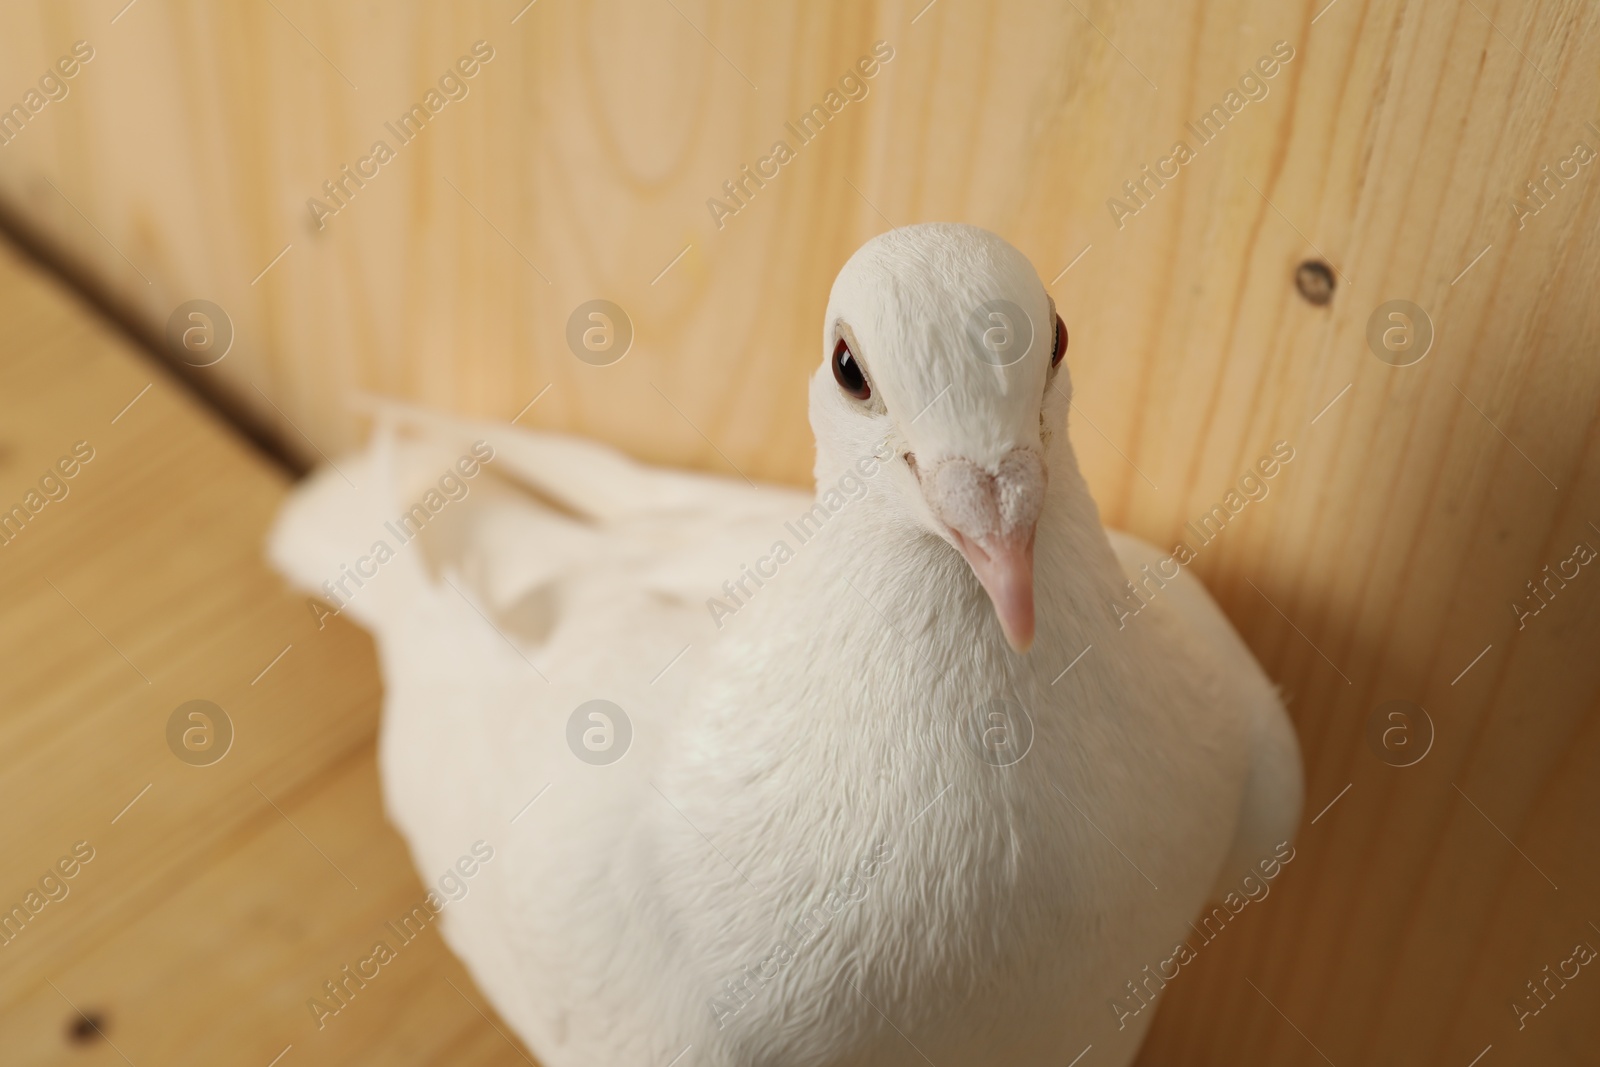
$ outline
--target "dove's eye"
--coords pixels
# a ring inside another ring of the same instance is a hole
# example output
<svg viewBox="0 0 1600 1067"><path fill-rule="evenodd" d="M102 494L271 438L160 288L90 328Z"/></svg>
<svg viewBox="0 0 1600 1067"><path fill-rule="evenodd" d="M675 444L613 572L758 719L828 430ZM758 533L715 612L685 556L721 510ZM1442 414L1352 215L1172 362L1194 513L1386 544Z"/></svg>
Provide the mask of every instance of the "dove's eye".
<svg viewBox="0 0 1600 1067"><path fill-rule="evenodd" d="M1051 367L1056 367L1061 362L1068 344L1068 332L1061 317L1057 314L1055 325L1055 335L1051 358Z"/></svg>
<svg viewBox="0 0 1600 1067"><path fill-rule="evenodd" d="M871 394L871 387L847 342L842 338L837 342L831 361L833 374L841 389L858 400L867 400Z"/></svg>

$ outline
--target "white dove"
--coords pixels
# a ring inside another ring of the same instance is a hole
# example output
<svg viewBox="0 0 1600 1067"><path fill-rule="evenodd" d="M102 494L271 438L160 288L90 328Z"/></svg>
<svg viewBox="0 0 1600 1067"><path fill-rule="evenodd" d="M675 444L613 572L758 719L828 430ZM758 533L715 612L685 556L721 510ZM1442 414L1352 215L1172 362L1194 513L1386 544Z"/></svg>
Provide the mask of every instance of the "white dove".
<svg viewBox="0 0 1600 1067"><path fill-rule="evenodd" d="M1102 527L1068 441L1067 333L1030 262L999 236L967 225L923 224L881 234L850 258L832 288L810 400L817 495L644 466L592 443L382 404L373 445L297 490L272 533L271 557L294 581L375 633L386 691L380 758L386 802L432 895L381 937L401 960L406 931L441 913L443 934L496 1008L547 1067L1063 1065L1093 1046L1089 1067L1130 1063L1154 1013L1142 1009L1187 961L1174 955L1207 903L1274 874L1298 822L1303 788L1297 740L1273 687L1222 613L1191 575L1149 581L1161 551ZM347 979L307 1001L319 1029L364 991ZM1130 579L1144 581L1148 607L1119 619ZM393 965L376 951L361 974Z"/></svg>

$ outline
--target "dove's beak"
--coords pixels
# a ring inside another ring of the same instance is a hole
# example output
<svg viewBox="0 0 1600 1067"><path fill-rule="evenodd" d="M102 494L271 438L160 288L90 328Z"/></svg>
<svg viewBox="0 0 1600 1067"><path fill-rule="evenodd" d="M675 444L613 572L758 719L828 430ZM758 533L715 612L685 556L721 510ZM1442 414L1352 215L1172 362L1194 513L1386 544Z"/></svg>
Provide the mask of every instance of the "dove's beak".
<svg viewBox="0 0 1600 1067"><path fill-rule="evenodd" d="M974 541L952 528L957 547L988 594L1005 637L1012 648L1019 653L1027 653L1033 641L1035 632L1033 573L1034 526L1004 536L996 535Z"/></svg>
<svg viewBox="0 0 1600 1067"><path fill-rule="evenodd" d="M1007 642L1020 654L1030 649L1035 633L1033 558L1036 528L1043 504L1046 474L1042 455L1035 449L1018 447L1007 451L992 472L962 457L943 460L926 472L917 467L917 476L929 506L989 596Z"/></svg>

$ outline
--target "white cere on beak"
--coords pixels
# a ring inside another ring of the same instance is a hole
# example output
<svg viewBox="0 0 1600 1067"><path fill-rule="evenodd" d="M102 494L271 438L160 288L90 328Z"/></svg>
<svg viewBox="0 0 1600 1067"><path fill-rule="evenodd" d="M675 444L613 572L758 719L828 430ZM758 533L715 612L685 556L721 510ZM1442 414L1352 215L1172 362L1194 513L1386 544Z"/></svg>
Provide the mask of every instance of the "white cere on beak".
<svg viewBox="0 0 1600 1067"><path fill-rule="evenodd" d="M1033 552L1035 529L1043 506L1047 476L1042 455L1032 448L1015 448L1006 453L992 473L965 457L950 457L939 462L925 476L917 470L931 512L945 527L990 597L1006 639L1017 652L1026 652L1034 637Z"/></svg>

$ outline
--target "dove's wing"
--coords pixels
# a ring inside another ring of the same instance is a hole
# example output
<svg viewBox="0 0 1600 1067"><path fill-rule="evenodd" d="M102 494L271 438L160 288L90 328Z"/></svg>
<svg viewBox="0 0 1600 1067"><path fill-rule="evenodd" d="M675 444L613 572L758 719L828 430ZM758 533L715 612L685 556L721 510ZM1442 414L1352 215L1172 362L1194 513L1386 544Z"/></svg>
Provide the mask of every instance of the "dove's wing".
<svg viewBox="0 0 1600 1067"><path fill-rule="evenodd" d="M735 608L751 586L729 598L721 586L782 536L782 524L810 506L809 495L796 490L753 486L736 479L649 467L604 446L582 439L460 419L396 403L379 403L380 428L370 449L305 482L286 506L269 541L273 560L297 585L347 607L362 624L381 630L389 602L414 596L424 571L467 580L486 601L502 608L550 581L615 590L622 585L691 601L710 619L702 601L715 594ZM346 577L361 558L386 539L398 562L378 566L382 580L362 584ZM461 475L458 461L471 457L475 441L490 444L493 461L477 464L489 477ZM423 524L422 553L401 552L414 528ZM404 438L396 431L401 427L421 433ZM429 511L416 511L432 492ZM462 488L438 485L447 476ZM569 618L553 621L580 625L586 620Z"/></svg>
<svg viewBox="0 0 1600 1067"><path fill-rule="evenodd" d="M722 588L765 554L810 502L808 494L703 475L654 470L595 443L387 408L369 449L309 478L287 503L271 536L270 557L304 590L337 604L376 636L385 691L380 758L387 809L407 839L424 882L450 869L479 839L497 852L470 882L470 894L444 909L445 934L501 1010L524 1033L561 1043L563 999L605 960L621 904L603 895L635 892L607 873L619 842L645 804L659 804L649 777L719 626L707 598L734 609L761 589L747 580L732 599ZM610 701L627 719L597 719L576 713L593 700ZM494 450L488 463L460 463L481 440ZM626 1047L614 1033L591 1038L601 1047ZM611 764L590 762L608 755L623 745L627 755Z"/></svg>
<svg viewBox="0 0 1600 1067"><path fill-rule="evenodd" d="M1197 647L1248 710L1253 727L1250 769L1238 815L1234 842L1220 870L1214 892L1220 898L1261 861L1272 858L1276 846L1292 839L1298 824L1303 796L1301 761L1294 729L1277 693L1234 627L1197 578L1185 571L1168 580L1146 610L1166 611L1180 622L1179 632ZM1132 535L1108 530L1108 536L1125 573L1132 582L1142 577L1141 568L1148 563L1152 570L1168 555Z"/></svg>

